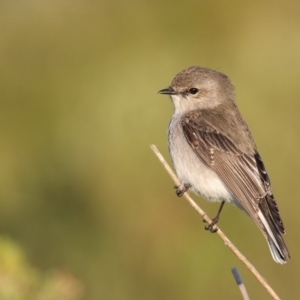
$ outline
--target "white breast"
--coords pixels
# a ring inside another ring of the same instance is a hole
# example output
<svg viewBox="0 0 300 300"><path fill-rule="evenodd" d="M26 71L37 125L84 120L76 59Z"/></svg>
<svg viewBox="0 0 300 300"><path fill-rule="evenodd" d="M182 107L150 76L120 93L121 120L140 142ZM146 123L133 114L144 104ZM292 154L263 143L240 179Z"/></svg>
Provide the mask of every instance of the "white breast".
<svg viewBox="0 0 300 300"><path fill-rule="evenodd" d="M168 133L169 145L169 150L177 175L182 184L190 184L193 191L197 194L199 194L210 201L225 201L229 202L233 201L232 195L216 173L205 165L195 153L188 143L183 132L181 122L181 115L175 113L169 125Z"/></svg>

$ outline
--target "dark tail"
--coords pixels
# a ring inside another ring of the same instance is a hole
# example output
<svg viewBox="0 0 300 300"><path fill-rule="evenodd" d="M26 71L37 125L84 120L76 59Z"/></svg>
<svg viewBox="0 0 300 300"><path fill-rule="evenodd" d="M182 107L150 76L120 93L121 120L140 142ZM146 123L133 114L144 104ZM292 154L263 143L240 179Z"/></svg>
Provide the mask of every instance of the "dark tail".
<svg viewBox="0 0 300 300"><path fill-rule="evenodd" d="M262 223L267 234L268 243L273 259L278 263L282 264L286 263L287 258L290 258L290 255L286 245L282 237L285 232L284 228L283 223L280 217L278 208L273 196L274 195L267 195L266 198L262 199L259 205L259 209L258 215Z"/></svg>

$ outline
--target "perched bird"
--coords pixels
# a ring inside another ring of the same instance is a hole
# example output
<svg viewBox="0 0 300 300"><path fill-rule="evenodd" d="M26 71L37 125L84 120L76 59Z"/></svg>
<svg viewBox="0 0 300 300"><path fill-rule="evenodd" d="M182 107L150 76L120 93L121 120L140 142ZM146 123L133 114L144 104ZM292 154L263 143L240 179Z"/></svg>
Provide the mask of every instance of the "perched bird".
<svg viewBox="0 0 300 300"><path fill-rule="evenodd" d="M235 103L234 88L230 80L225 74L206 68L194 66L188 68L177 74L168 88L160 90L159 94L170 94L175 110L169 125L168 134L169 151L178 177L181 183L176 190L177 195L181 196L189 189L210 201L220 201L221 205L217 215L206 229L213 231L213 225L217 223L220 213L225 202L233 203L243 210L251 217L267 240L272 256L275 261L282 264L290 257L287 247L282 237L285 231L271 188L270 180L251 134Z"/></svg>

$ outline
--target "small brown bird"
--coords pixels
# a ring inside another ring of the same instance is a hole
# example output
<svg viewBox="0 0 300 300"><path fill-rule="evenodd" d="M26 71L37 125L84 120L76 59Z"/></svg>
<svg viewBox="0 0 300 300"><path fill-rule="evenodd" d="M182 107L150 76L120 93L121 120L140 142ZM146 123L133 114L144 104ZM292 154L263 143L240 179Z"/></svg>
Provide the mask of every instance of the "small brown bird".
<svg viewBox="0 0 300 300"><path fill-rule="evenodd" d="M174 105L175 111L168 128L168 135L169 149L177 175L182 185L177 188L176 192L179 197L189 189L210 201L220 201L221 205L217 216L207 228L212 231L213 225L217 223L220 213L225 202L231 202L243 210L251 217L267 240L273 259L278 263L284 264L290 256L282 236L285 231L271 188L270 180L251 134L234 101L234 88L229 78L221 73L207 68L197 67L190 67L179 73L173 80L170 87L159 91L160 94L170 95Z"/></svg>

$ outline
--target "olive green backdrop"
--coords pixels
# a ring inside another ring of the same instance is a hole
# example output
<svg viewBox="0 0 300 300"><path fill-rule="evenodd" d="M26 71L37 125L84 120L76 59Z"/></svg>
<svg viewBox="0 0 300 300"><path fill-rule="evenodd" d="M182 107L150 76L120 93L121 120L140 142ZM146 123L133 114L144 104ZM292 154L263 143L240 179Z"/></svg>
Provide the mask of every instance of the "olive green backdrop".
<svg viewBox="0 0 300 300"><path fill-rule="evenodd" d="M274 263L262 236L249 218L235 207L226 205L219 226L257 268L283 299L295 299L299 296L300 256L299 212L300 208L300 137L300 5L298 1L176 1L79 1L3 1L0 5L0 234L0 247L8 247L8 253L18 250L28 269L24 268L22 278L26 281L33 268L43 278L52 272L65 272L79 291L72 299L242 299L230 271L233 266L238 267L252 299L269 299L267 293L217 236L206 232L201 219L185 201L176 197L171 180L149 148L153 142L169 160L166 131L173 109L170 99L157 94L158 90L167 87L176 73L189 66L198 65L216 69L230 76L236 87L237 103L253 134L272 181L274 191L287 231L285 239L293 258L284 266ZM216 213L218 206L198 198L199 205L212 217ZM27 298L30 281L16 299L40 299L37 292ZM5 278L11 271L0 258L0 270ZM63 294L52 299L68 299ZM39 280L33 285L39 290ZM16 275L15 284L20 284Z"/></svg>

